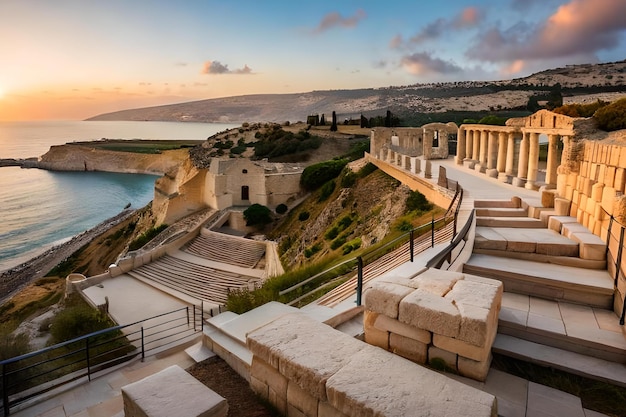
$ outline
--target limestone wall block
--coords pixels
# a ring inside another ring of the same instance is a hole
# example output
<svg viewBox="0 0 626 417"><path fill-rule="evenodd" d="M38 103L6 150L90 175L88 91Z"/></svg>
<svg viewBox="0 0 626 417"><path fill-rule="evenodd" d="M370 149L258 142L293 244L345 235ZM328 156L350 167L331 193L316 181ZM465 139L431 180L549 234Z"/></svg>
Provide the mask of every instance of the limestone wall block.
<svg viewBox="0 0 626 417"><path fill-rule="evenodd" d="M377 281L376 280L364 293L364 304L366 309L380 313L392 318L397 318L400 301L416 289L401 285Z"/></svg>
<svg viewBox="0 0 626 417"><path fill-rule="evenodd" d="M607 167L605 164L600 164L598 170L597 179L598 183L604 183L604 180L606 175Z"/></svg>
<svg viewBox="0 0 626 417"><path fill-rule="evenodd" d="M414 291L403 299L400 303L398 320L404 323L439 334L451 337L458 336L459 328L461 317L457 307L453 304L452 299L440 297L424 290L419 289Z"/></svg>
<svg viewBox="0 0 626 417"><path fill-rule="evenodd" d="M294 382L320 400L326 400L325 387L326 379L352 359L355 354L363 349L374 348L346 334L339 332L320 322L298 313L292 313L283 316L252 332L247 335L247 345L251 352L272 366L278 363L278 371L288 379Z"/></svg>
<svg viewBox="0 0 626 417"><path fill-rule="evenodd" d="M269 402L269 389L267 385L254 377L255 376L250 376L250 386L253 392L255 393L259 396L264 400Z"/></svg>
<svg viewBox="0 0 626 417"><path fill-rule="evenodd" d="M583 173L587 173L589 170L590 162L587 162L590 160L585 157L581 164L581 167L580 172ZM582 182L578 182L576 186L577 189L582 189ZM578 181L582 181L582 176L580 176Z"/></svg>
<svg viewBox="0 0 626 417"><path fill-rule="evenodd" d="M624 185L625 187L626 175L626 169L621 167L617 167L616 170L613 187L617 190L616 191L624 193L625 192Z"/></svg>
<svg viewBox="0 0 626 417"><path fill-rule="evenodd" d="M555 211L557 216L565 216L569 215L569 212L571 204L571 200L570 200L566 198L561 198L557 197L556 199L555 197L555 207L554 205Z"/></svg>
<svg viewBox="0 0 626 417"><path fill-rule="evenodd" d="M419 289L432 293L441 297L448 293L459 280L463 280L464 276L462 273L446 271L433 268L430 268L413 279Z"/></svg>
<svg viewBox="0 0 626 417"><path fill-rule="evenodd" d="M395 354L399 355L416 363L425 364L427 360L428 345L406 337L397 334L391 333L389 340L389 350Z"/></svg>
<svg viewBox="0 0 626 417"><path fill-rule="evenodd" d="M565 174L557 174L557 179L556 190L558 195L561 196L565 196L566 194L567 180L567 175Z"/></svg>
<svg viewBox="0 0 626 417"><path fill-rule="evenodd" d="M123 272L121 268L117 265L113 264L109 266L109 272L112 278L114 278L122 274Z"/></svg>
<svg viewBox="0 0 626 417"><path fill-rule="evenodd" d="M371 345L379 347L386 350L389 350L389 333L386 329L382 329L376 328L374 324L378 317L387 317L385 316L368 310L364 310L364 338L365 342Z"/></svg>
<svg viewBox="0 0 626 417"><path fill-rule="evenodd" d="M357 354L350 363L327 380L327 394L329 403L341 412L352 417L365 416L403 417L416 415L416 409L423 415L455 417L466 416L483 417L497 415L497 404L494 396L454 380L424 367L419 366L401 357L379 349L368 352L363 351Z"/></svg>
<svg viewBox="0 0 626 417"><path fill-rule="evenodd" d="M602 260L606 259L606 247L599 237L589 232L576 232L571 234L571 239L579 243L579 257L583 259L596 260Z"/></svg>
<svg viewBox="0 0 626 417"><path fill-rule="evenodd" d="M132 257L133 261L133 269L139 268L140 267L144 265L144 261L142 253Z"/></svg>
<svg viewBox="0 0 626 417"><path fill-rule="evenodd" d="M582 212L581 221L582 225L586 227L588 227L589 223L589 219L590 215L585 211L586 212Z"/></svg>
<svg viewBox="0 0 626 417"><path fill-rule="evenodd" d="M448 299L454 300L456 305L470 305L482 308L488 310L496 309L501 303L503 289L503 285L486 285L482 282L466 280L462 280L457 282L453 289L444 297Z"/></svg>
<svg viewBox="0 0 626 417"><path fill-rule="evenodd" d="M596 200L595 200L592 198L587 198L586 200L586 204L584 208L584 211L589 214L593 214L595 211L595 207L597 204Z"/></svg>
<svg viewBox="0 0 626 417"><path fill-rule="evenodd" d="M618 195L614 204L613 213L612 213L616 220L622 224L626 224L626 195Z"/></svg>
<svg viewBox="0 0 626 417"><path fill-rule="evenodd" d="M617 145L613 145L611 148L609 161L608 164L615 167L620 165L620 155L621 149L624 147Z"/></svg>
<svg viewBox="0 0 626 417"><path fill-rule="evenodd" d="M613 187L615 178L616 171L616 167L614 166L607 166L605 172L604 181L603 181L606 186Z"/></svg>
<svg viewBox="0 0 626 417"><path fill-rule="evenodd" d="M490 329L494 327L497 328L498 323L497 318L497 309L490 310L470 305L460 304L458 306L461 316L461 324L459 332L458 339L473 345L481 347L485 345L488 341Z"/></svg>
<svg viewBox="0 0 626 417"><path fill-rule="evenodd" d="M258 357L259 356L253 356L250 372L252 378L253 375L255 379L271 388L279 395L285 399L287 396L287 387L288 383L287 378L279 373L278 369L272 366Z"/></svg>
<svg viewBox="0 0 626 417"><path fill-rule="evenodd" d="M288 415L290 416L296 414L292 412L291 408L295 408L297 411L301 412L303 416L310 417L318 417L318 406L319 400L300 388L297 384L290 382L287 389L287 401L289 410Z"/></svg>
<svg viewBox="0 0 626 417"><path fill-rule="evenodd" d="M589 167L590 169L589 174L589 178L586 179L586 183L587 182L591 179L595 180L597 178L599 166L597 163L593 162L592 162ZM583 187L587 186L585 185L587 184L583 184ZM590 193L585 193L588 194Z"/></svg>
<svg viewBox="0 0 626 417"><path fill-rule="evenodd" d="M566 179L567 185L572 186L570 187L576 188L579 175L576 173L569 173L568 175L567 173Z"/></svg>
<svg viewBox="0 0 626 417"><path fill-rule="evenodd" d="M134 262L133 258L128 257L126 258L120 259L117 264L119 266L123 273L129 272L129 271L133 269L133 266Z"/></svg>
<svg viewBox="0 0 626 417"><path fill-rule="evenodd" d="M489 370L492 358L490 353L488 360L487 358L485 361L476 361L466 358L459 356L457 364L458 370L461 375L474 379L481 381L485 381L487 377Z"/></svg>
<svg viewBox="0 0 626 417"><path fill-rule="evenodd" d="M584 178L583 185L582 193L589 197L592 195L592 188L596 181L590 178Z"/></svg>
<svg viewBox="0 0 626 417"><path fill-rule="evenodd" d="M144 252L142 255L142 264L148 264L152 262L153 260L153 251L148 251L150 252Z"/></svg>
<svg viewBox="0 0 626 417"><path fill-rule="evenodd" d="M269 396L268 394L269 402L283 415L287 415L288 407L287 399L279 395L273 390L269 387Z"/></svg>
<svg viewBox="0 0 626 417"><path fill-rule="evenodd" d="M579 188L575 188L573 192L571 201L573 202L571 203L578 205L580 202L581 192L580 194Z"/></svg>
<svg viewBox="0 0 626 417"><path fill-rule="evenodd" d="M447 351L431 345L428 350L428 363L432 366L436 359L443 360L444 364L453 370L457 371L457 360L458 356L454 353Z"/></svg>
<svg viewBox="0 0 626 417"><path fill-rule="evenodd" d="M592 186L592 191L591 198L596 202L601 202L602 200L603 190L605 186L603 183L597 183Z"/></svg>
<svg viewBox="0 0 626 417"><path fill-rule="evenodd" d="M454 353L462 357L478 361L483 361L487 360L491 352L491 348L496 332L492 331L485 346L476 346L458 339L435 334L433 336L433 345L446 351Z"/></svg>
<svg viewBox="0 0 626 417"><path fill-rule="evenodd" d="M556 195L556 190L543 190L541 193L541 203L542 207L549 208L553 208L554 206L555 199Z"/></svg>
<svg viewBox="0 0 626 417"><path fill-rule="evenodd" d="M379 330L385 331L409 338L425 344L430 344L432 340L432 334L428 331L411 326L394 319L392 319L384 315L378 315L374 322L374 327Z"/></svg>
<svg viewBox="0 0 626 417"><path fill-rule="evenodd" d="M350 417L347 415L342 413L334 407L327 402L323 401L319 401L318 411L318 415L320 416L329 417Z"/></svg>

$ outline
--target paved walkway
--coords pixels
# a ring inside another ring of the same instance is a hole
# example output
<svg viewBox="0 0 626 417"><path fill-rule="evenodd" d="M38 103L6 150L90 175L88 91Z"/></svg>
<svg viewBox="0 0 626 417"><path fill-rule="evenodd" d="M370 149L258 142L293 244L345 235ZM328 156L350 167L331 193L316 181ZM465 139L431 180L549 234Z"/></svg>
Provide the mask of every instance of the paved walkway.
<svg viewBox="0 0 626 417"><path fill-rule="evenodd" d="M120 387L157 372L173 364L186 368L194 362L182 351L164 357L152 357L143 362L135 362L111 373L70 389L63 393L11 414L20 417L53 417L124 416ZM492 369L485 383L454 376L468 384L497 395L499 415L506 417L545 417L549 416L600 417L604 414L584 409L578 397ZM172 310L185 303L137 281L123 285L114 284L115 279L89 291L102 298L108 296L113 315L123 324L149 316L154 309ZM438 165L446 167L448 178L458 180L465 191L464 198L466 202L476 199L498 199L507 200L516 195L524 199L539 198L539 193L505 184L469 169L455 165L453 159L444 161L433 161L433 173L438 173ZM345 301L349 304L355 301Z"/></svg>

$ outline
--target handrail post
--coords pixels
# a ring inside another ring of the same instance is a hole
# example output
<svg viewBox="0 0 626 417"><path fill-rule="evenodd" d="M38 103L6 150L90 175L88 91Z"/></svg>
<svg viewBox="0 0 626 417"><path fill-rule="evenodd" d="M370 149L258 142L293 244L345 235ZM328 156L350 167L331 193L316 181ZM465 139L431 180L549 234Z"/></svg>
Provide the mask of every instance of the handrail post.
<svg viewBox="0 0 626 417"><path fill-rule="evenodd" d="M625 229L623 226L620 231L620 238L617 257L616 262L615 268L616 268L614 280L614 287L617 287L618 282L621 263L622 259L624 240L624 233Z"/></svg>
<svg viewBox="0 0 626 417"><path fill-rule="evenodd" d="M86 357L87 369L88 381L91 381L90 363L89 346L89 339L88 336L85 340Z"/></svg>
<svg viewBox="0 0 626 417"><path fill-rule="evenodd" d="M410 246L409 244L410 250L410 262L413 262L414 260L414 231L413 228L410 232Z"/></svg>
<svg viewBox="0 0 626 417"><path fill-rule="evenodd" d="M5 363L3 366L2 364L2 391L3 405L4 417L9 416L9 397L7 384L6 365Z"/></svg>
<svg viewBox="0 0 626 417"><path fill-rule="evenodd" d="M431 247L434 247L435 245L435 227L434 214L432 215L431 226Z"/></svg>
<svg viewBox="0 0 626 417"><path fill-rule="evenodd" d="M189 306L186 306L186 312L187 324L189 327L190 321Z"/></svg>
<svg viewBox="0 0 626 417"><path fill-rule="evenodd" d="M194 333L196 330L196 307L197 306L193 305L193 327Z"/></svg>
<svg viewBox="0 0 626 417"><path fill-rule="evenodd" d="M357 277L357 287L356 302L357 306L361 306L361 300L363 281L363 262L362 257L358 256L357 259L358 270Z"/></svg>
<svg viewBox="0 0 626 417"><path fill-rule="evenodd" d="M610 245L611 236L612 226L614 219L613 215L611 213L610 217L610 221L608 226L607 235L607 242L605 254L605 255L608 260L608 257Z"/></svg>
<svg viewBox="0 0 626 417"><path fill-rule="evenodd" d="M144 334L144 329L142 325L141 330L141 344L142 362L143 362L145 358L145 351Z"/></svg>

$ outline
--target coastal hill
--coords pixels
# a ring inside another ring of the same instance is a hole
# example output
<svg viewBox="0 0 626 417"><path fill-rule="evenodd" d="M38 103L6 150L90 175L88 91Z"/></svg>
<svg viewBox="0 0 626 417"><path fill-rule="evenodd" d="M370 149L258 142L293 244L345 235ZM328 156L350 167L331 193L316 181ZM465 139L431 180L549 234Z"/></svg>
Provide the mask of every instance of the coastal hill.
<svg viewBox="0 0 626 417"><path fill-rule="evenodd" d="M575 65L539 72L524 78L499 81L474 81L422 84L365 89L318 91L289 94L263 94L218 98L168 105L119 111L96 116L87 120L174 121L237 123L250 122L293 122L305 120L307 115L324 114L328 117L334 110L339 119L358 119L362 113L366 117L379 116L389 110L401 118L416 113L470 112L513 110L526 110L530 97L541 100L548 96L555 88L559 88L565 103L574 100L579 102L616 99L626 94L626 60L613 63Z"/></svg>

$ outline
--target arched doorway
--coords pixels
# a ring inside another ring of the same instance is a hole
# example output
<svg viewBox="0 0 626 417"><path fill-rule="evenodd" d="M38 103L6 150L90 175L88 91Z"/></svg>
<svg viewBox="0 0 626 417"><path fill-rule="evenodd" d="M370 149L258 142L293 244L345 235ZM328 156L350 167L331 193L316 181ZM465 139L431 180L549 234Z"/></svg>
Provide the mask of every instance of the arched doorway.
<svg viewBox="0 0 626 417"><path fill-rule="evenodd" d="M245 201L248 200L249 200L249 186L242 186L241 189L241 200Z"/></svg>

